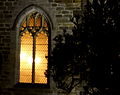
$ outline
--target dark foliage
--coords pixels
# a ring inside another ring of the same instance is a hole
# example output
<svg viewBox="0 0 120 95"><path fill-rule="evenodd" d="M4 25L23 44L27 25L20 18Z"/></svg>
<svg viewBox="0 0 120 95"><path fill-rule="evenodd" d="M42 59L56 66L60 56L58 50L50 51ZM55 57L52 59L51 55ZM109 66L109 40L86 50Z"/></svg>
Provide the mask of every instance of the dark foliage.
<svg viewBox="0 0 120 95"><path fill-rule="evenodd" d="M93 95L101 95L100 93L104 93L104 95L106 95L111 91L110 93L114 93L118 91L111 89L119 89L120 71L118 65L120 62L120 6L120 2L117 0L93 0L93 2L89 2L89 0L87 0L87 5L85 6L84 13L83 11L81 15L77 14L70 20L74 23L73 31L72 29L73 34L71 35L65 30L63 31L63 35L59 35L54 38L56 39L54 39L56 43L52 53L50 68L52 77L56 83L58 88L61 88L69 92L77 85L81 83L83 79L84 80L88 83L88 86L84 88L88 88L95 89L93 88L99 89L99 94L90 94Z"/></svg>

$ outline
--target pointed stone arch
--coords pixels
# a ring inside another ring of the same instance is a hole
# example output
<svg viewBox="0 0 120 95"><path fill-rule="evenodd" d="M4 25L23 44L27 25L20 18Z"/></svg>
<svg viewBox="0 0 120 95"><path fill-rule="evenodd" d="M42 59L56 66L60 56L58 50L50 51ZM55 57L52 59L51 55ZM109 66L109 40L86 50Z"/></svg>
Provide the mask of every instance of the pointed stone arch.
<svg viewBox="0 0 120 95"><path fill-rule="evenodd" d="M13 27L12 27L15 33L13 37L15 37L14 40L15 38L14 44L13 48L14 46L14 53L12 50L12 54L15 55L11 57L15 58L14 62L13 60L15 69L14 71L15 79L14 78L14 83L18 83L19 81L20 67L19 63L20 65L20 41L19 32L17 31L20 31L21 24L23 20L24 20L27 15L33 12L37 12L43 15L47 22L49 27L48 26L49 30L48 28L50 34L49 35L49 39L50 39L48 43L50 43L51 38L50 35L51 37L51 32L53 28L53 25L51 20L49 16L45 11L45 10L40 7L33 5L31 5L27 7L22 10L17 16L13 25ZM50 50L49 47L48 49Z"/></svg>

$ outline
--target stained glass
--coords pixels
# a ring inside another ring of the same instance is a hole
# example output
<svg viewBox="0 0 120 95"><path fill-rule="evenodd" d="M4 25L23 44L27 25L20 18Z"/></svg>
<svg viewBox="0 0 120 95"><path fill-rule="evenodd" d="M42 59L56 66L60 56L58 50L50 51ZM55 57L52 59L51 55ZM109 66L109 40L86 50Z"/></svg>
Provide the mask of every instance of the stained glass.
<svg viewBox="0 0 120 95"><path fill-rule="evenodd" d="M47 22L44 18L43 16L36 12L37 13L33 13L27 16L23 21L20 28L21 32L19 33L23 35L21 35L21 40L20 57L20 79L19 81L23 83L37 83L46 84L47 82L47 78L46 78L44 73L47 68L47 66L48 60L44 57L48 56L48 35L41 29L45 29L48 30L48 26Z"/></svg>
<svg viewBox="0 0 120 95"><path fill-rule="evenodd" d="M32 73L31 74L32 70L32 66L31 62L32 58L32 47L33 41L31 40L33 40L31 36L27 31L25 35L21 37L21 45L20 60L20 82L26 82L31 83L31 79L30 81L31 77Z"/></svg>

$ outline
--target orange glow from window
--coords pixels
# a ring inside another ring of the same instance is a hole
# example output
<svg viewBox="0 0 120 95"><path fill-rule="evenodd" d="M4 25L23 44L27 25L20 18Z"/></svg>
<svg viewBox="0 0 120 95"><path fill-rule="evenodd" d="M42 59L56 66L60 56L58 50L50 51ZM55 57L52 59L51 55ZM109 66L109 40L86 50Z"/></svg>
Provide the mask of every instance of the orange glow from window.
<svg viewBox="0 0 120 95"><path fill-rule="evenodd" d="M33 39L31 35L29 35L31 34L27 32L24 34L25 35L21 37L21 45L20 60L20 82L25 83L31 83L32 81L32 59L33 61L32 57ZM48 63L46 58L44 57L47 56L48 56L48 38L46 34L44 33L40 33L36 38L36 48L35 63L35 83L37 83L46 84L47 82L47 78L46 78L44 73L45 71L46 69L47 71L47 63Z"/></svg>
<svg viewBox="0 0 120 95"><path fill-rule="evenodd" d="M27 52L25 53L21 51L20 58L21 60L26 61L27 61L28 64L32 64L33 59L32 58L31 56L27 55L28 53ZM42 63L42 58L40 57L36 57L35 59L35 63L38 64Z"/></svg>
<svg viewBox="0 0 120 95"><path fill-rule="evenodd" d="M48 28L48 24L44 17L40 14L37 12L33 12L33 13L28 15L23 21L21 24L20 31L21 29L21 36L20 59L20 77L19 82L26 83L35 83L46 84L47 82L47 78L46 78L44 73L47 69L47 65L48 61L46 58L47 55L48 57L48 37L45 31L46 30L47 32Z"/></svg>

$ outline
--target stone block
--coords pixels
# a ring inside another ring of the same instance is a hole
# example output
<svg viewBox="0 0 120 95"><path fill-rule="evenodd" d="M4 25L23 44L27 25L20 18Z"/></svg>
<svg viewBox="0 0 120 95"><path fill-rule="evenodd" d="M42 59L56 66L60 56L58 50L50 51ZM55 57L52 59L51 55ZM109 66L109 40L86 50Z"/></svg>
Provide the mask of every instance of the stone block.
<svg viewBox="0 0 120 95"><path fill-rule="evenodd" d="M5 14L5 18L7 18L7 19L12 17L12 15L11 14L7 14L6 16Z"/></svg>
<svg viewBox="0 0 120 95"><path fill-rule="evenodd" d="M5 10L7 8L4 6L0 6L0 10Z"/></svg>
<svg viewBox="0 0 120 95"><path fill-rule="evenodd" d="M70 14L66 14L62 17L68 17L68 18L72 17L72 13L70 16Z"/></svg>
<svg viewBox="0 0 120 95"><path fill-rule="evenodd" d="M10 1L17 1L15 0L7 0Z"/></svg>
<svg viewBox="0 0 120 95"><path fill-rule="evenodd" d="M0 28L1 33L0 34L3 35L4 35L4 30L5 32L6 28Z"/></svg>
<svg viewBox="0 0 120 95"><path fill-rule="evenodd" d="M58 15L55 16L57 17L62 17L62 14L58 14Z"/></svg>
<svg viewBox="0 0 120 95"><path fill-rule="evenodd" d="M49 2L53 2L55 0L49 0Z"/></svg>
<svg viewBox="0 0 120 95"><path fill-rule="evenodd" d="M4 6L4 2L1 2L0 0L0 6Z"/></svg>
<svg viewBox="0 0 120 95"><path fill-rule="evenodd" d="M12 13L12 11L6 10L4 10L3 13L8 14Z"/></svg>
<svg viewBox="0 0 120 95"><path fill-rule="evenodd" d="M1 1L5 2L7 0L0 0Z"/></svg>
<svg viewBox="0 0 120 95"><path fill-rule="evenodd" d="M69 11L67 10L62 11L63 14L69 14Z"/></svg>
<svg viewBox="0 0 120 95"><path fill-rule="evenodd" d="M4 25L2 22L0 25L1 28L5 26Z"/></svg>
<svg viewBox="0 0 120 95"><path fill-rule="evenodd" d="M8 39L3 39L3 43L9 43L10 41L10 39L6 38Z"/></svg>
<svg viewBox="0 0 120 95"><path fill-rule="evenodd" d="M5 6L7 6L11 7L12 6L12 2L5 2Z"/></svg>
<svg viewBox="0 0 120 95"><path fill-rule="evenodd" d="M57 3L53 3L52 6L55 7L57 6Z"/></svg>
<svg viewBox="0 0 120 95"><path fill-rule="evenodd" d="M64 10L64 7L57 7L56 10Z"/></svg>

